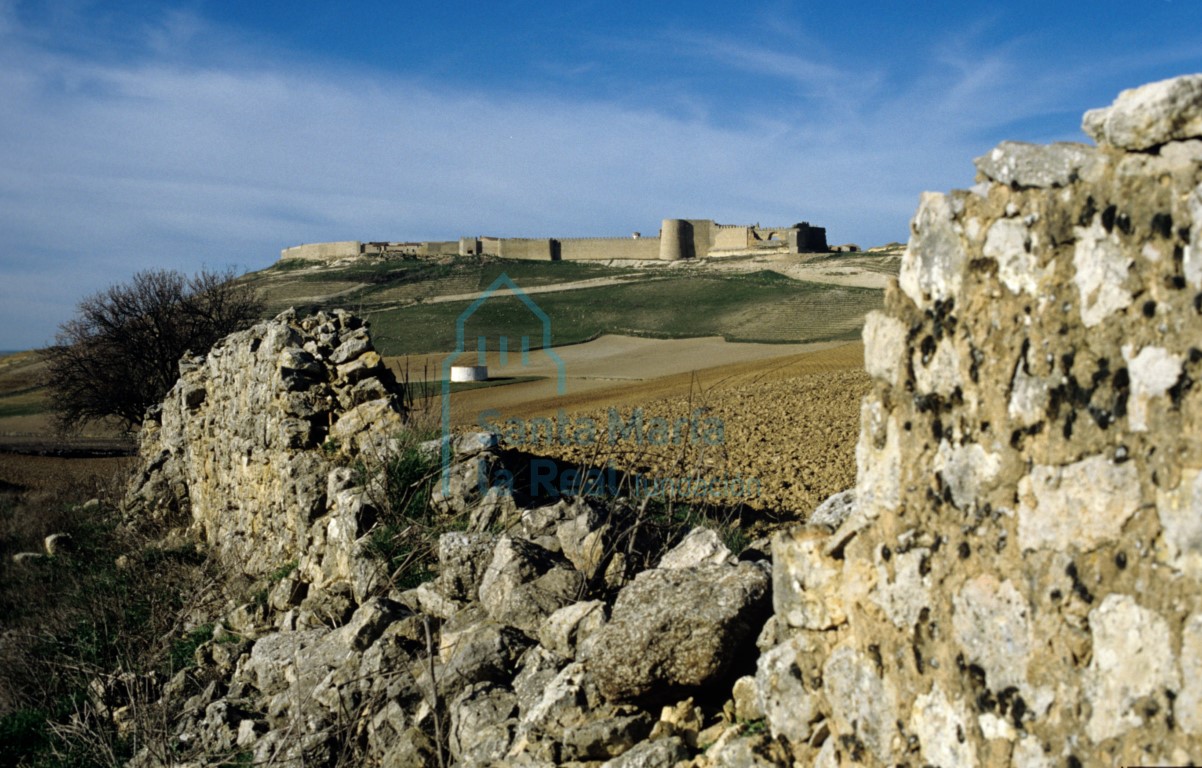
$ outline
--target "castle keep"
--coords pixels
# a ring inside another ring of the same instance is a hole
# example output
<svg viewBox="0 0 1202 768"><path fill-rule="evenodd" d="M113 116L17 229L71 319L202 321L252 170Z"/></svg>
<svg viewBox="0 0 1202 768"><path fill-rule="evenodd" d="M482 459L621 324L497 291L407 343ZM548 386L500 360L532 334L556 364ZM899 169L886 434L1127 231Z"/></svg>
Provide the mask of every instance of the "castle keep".
<svg viewBox="0 0 1202 768"><path fill-rule="evenodd" d="M398 256L493 255L505 258L551 261L560 260L676 260L748 252L772 252L795 253L824 252L828 250L825 229L805 222L783 227L763 227L758 225L721 225L712 220L664 219L659 236L643 237L638 233L626 238L501 238L484 236L462 237L454 241L420 242L372 242L346 241L299 245L281 250L281 260L331 261L362 256Z"/></svg>

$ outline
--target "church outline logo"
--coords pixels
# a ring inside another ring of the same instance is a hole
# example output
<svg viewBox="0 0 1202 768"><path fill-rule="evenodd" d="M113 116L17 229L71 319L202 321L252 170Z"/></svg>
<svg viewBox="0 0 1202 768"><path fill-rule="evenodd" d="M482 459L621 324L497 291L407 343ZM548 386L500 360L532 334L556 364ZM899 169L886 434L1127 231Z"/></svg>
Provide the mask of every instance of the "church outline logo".
<svg viewBox="0 0 1202 768"><path fill-rule="evenodd" d="M516 283L506 272L502 272L456 319L456 350L443 359L441 396L442 416L441 451L441 474L444 494L450 494L450 466L453 453L451 426L450 390L452 365L462 355L466 353L465 325L467 320L488 300L506 288L509 292L500 295L517 297L540 322L542 330L542 349L555 363L557 374L557 397L566 393L566 367L562 359L551 345L551 322L547 315ZM505 365L508 360L508 335L499 335L497 346L500 365ZM478 365L487 365L487 336L477 336ZM529 365L530 336L522 335L520 347L522 366Z"/></svg>

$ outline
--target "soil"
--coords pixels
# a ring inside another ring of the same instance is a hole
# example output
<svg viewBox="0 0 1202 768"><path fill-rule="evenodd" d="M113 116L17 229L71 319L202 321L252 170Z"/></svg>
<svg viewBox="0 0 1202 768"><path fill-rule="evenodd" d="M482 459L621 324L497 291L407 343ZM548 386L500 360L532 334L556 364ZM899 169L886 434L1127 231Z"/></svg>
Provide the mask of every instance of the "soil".
<svg viewBox="0 0 1202 768"><path fill-rule="evenodd" d="M485 421L499 427L509 443L533 452L596 466L610 466L666 481L689 479L695 501L723 505L740 501L783 519L803 519L825 498L854 485L860 399L868 390L861 345L741 345L712 340L657 341L608 337L593 343L560 349L567 367L567 395L556 398L552 379L461 393L452 396L454 419L461 430L479 429ZM541 415L565 426L550 435L536 419ZM588 440L589 424L597 427L596 439ZM610 372L604 379L596 377L598 369ZM637 427L636 412L641 412L643 428Z"/></svg>

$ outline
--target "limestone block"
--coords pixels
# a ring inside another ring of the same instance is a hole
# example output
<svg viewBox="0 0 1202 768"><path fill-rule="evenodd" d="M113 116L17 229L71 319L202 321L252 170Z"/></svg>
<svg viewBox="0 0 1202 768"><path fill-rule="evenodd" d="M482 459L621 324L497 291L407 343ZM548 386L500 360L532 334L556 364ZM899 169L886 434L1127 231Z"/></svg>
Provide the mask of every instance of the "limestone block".
<svg viewBox="0 0 1202 768"><path fill-rule="evenodd" d="M689 757L689 751L680 737L672 736L663 739L643 741L618 757L602 763L600 768L672 768Z"/></svg>
<svg viewBox="0 0 1202 768"><path fill-rule="evenodd" d="M805 629L822 630L838 626L846 621L846 613L842 593L842 564L824 553L827 537L822 533L795 528L779 532L772 537L773 579L772 599L775 616L791 626Z"/></svg>
<svg viewBox="0 0 1202 768"><path fill-rule="evenodd" d="M765 718L765 713L761 707L759 702L755 676L745 676L737 679L732 687L731 695L734 705L734 712L736 720L746 722Z"/></svg>
<svg viewBox="0 0 1202 768"><path fill-rule="evenodd" d="M998 277L1013 294L1037 295L1039 286L1054 269L1054 262L1045 267L1040 267L1037 252L1039 244L1038 237L1021 219L1002 218L996 221L988 230L983 248L983 255L998 262Z"/></svg>
<svg viewBox="0 0 1202 768"><path fill-rule="evenodd" d="M1188 283L1197 289L1202 289L1202 184L1193 190L1188 199L1188 208L1191 220L1189 243L1184 249L1183 260L1183 270L1184 276Z"/></svg>
<svg viewBox="0 0 1202 768"><path fill-rule="evenodd" d="M899 277L899 286L919 307L926 308L936 301L945 301L958 295L967 263L967 259L956 230L951 202L946 196L938 193L924 193L912 225L912 236L902 261Z"/></svg>
<svg viewBox="0 0 1202 768"><path fill-rule="evenodd" d="M503 624L519 628L529 636L535 637L543 621L556 610L574 602L583 590L584 578L579 572L561 567L552 554L537 544L503 535L497 542L491 562L481 579L479 593L481 604L493 619Z"/></svg>
<svg viewBox="0 0 1202 768"><path fill-rule="evenodd" d="M607 619L605 602L593 600L567 605L548 616L538 631L538 640L543 647L565 659L572 659L576 656L577 648L581 646L604 625Z"/></svg>
<svg viewBox="0 0 1202 768"><path fill-rule="evenodd" d="M1019 481L1018 534L1020 546L1025 550L1047 547L1057 551L1089 551L1104 543L1118 539L1123 526L1141 503L1138 472L1132 462L1116 463L1105 456L1095 455L1064 467L1035 465L1030 474Z"/></svg>
<svg viewBox="0 0 1202 768"><path fill-rule="evenodd" d="M567 665L562 657L547 650L540 645L534 645L522 654L518 663L518 673L514 676L511 686L518 698L518 705L522 718L526 717L534 706L539 702L549 685Z"/></svg>
<svg viewBox="0 0 1202 768"><path fill-rule="evenodd" d="M734 557L717 532L702 526L691 529L682 541L663 556L657 567L667 569L687 568L705 564L722 565L734 563Z"/></svg>
<svg viewBox="0 0 1202 768"><path fill-rule="evenodd" d="M881 403L870 397L865 399L861 407L861 429L856 448L857 474L857 500L855 514L849 520L859 517L869 520L876 517L883 511L895 511L900 503L900 482L901 464L899 427L896 416L886 414Z"/></svg>
<svg viewBox="0 0 1202 768"><path fill-rule="evenodd" d="M950 701L941 687L937 683L928 694L918 695L914 703L909 723L911 731L917 736L925 763L937 766L954 766L966 768L973 768L978 764L977 755L970 740L964 737L968 732L967 709L962 701Z"/></svg>
<svg viewBox="0 0 1202 768"><path fill-rule="evenodd" d="M821 698L818 691L812 690L803 679L801 669L806 666L804 659L812 650L801 638L793 638L782 643L760 656L757 665L755 683L758 708L762 711L773 736L785 738L794 743L804 743L811 735L813 722L818 714Z"/></svg>
<svg viewBox="0 0 1202 768"><path fill-rule="evenodd" d="M577 508L582 510L577 515L561 522L556 526L555 535L564 556L587 579L592 579L604 565L613 545L611 527L606 521L607 515L601 514L585 503L580 503Z"/></svg>
<svg viewBox="0 0 1202 768"><path fill-rule="evenodd" d="M1033 425L1045 419L1050 397L1050 383L1048 379L1029 375L1025 358L1017 363L1011 383L1007 411L1009 417L1024 427Z"/></svg>
<svg viewBox="0 0 1202 768"><path fill-rule="evenodd" d="M986 155L973 160L978 171L989 179L1005 185L1020 188L1050 188L1067 186L1079 178L1092 176L1093 166L1100 162L1097 150L1087 145L1074 143L1058 143L1050 145L1038 145L1020 142L1004 141Z"/></svg>
<svg viewBox="0 0 1202 768"><path fill-rule="evenodd" d="M1124 286L1132 260L1125 255L1115 234L1106 232L1100 221L1096 217L1090 227L1075 227L1077 241L1074 247L1073 263L1075 271L1073 279L1080 297L1080 312L1082 321L1087 328L1092 328L1116 312L1129 306L1132 300L1131 292Z"/></svg>
<svg viewBox="0 0 1202 768"><path fill-rule="evenodd" d="M899 386L905 373L905 359L904 354L907 331L905 325L896 319L875 310L866 314L863 335L865 368L869 375L892 386Z"/></svg>
<svg viewBox="0 0 1202 768"><path fill-rule="evenodd" d="M854 649L842 644L832 652L823 668L823 686L837 733L856 735L880 762L891 762L893 737L897 732L896 723L898 718L897 695L892 683L881 678L870 660Z"/></svg>
<svg viewBox="0 0 1202 768"><path fill-rule="evenodd" d="M1183 684L1174 706L1174 713L1177 721L1185 732L1195 736L1202 735L1202 614L1195 613L1188 618L1182 630L1180 665L1181 680Z"/></svg>
<svg viewBox="0 0 1202 768"><path fill-rule="evenodd" d="M442 637L441 655L447 660L437 681L441 691L453 691L468 684L486 681L506 683L512 679L515 673L518 660L530 643L518 631L487 620L469 624L456 630L453 638Z"/></svg>
<svg viewBox="0 0 1202 768"><path fill-rule="evenodd" d="M946 398L951 396L956 389L962 385L962 379L960 371L960 356L953 339L946 337L938 342L933 353L929 356L924 354L920 348L915 348L912 353L912 365L914 372L916 391L922 394L937 394Z"/></svg>
<svg viewBox="0 0 1202 768"><path fill-rule="evenodd" d="M1113 593L1089 613L1089 624L1093 646L1092 657L1084 679L1085 698L1091 706L1091 713L1085 729L1094 744L1143 725L1143 710L1136 705L1141 698L1161 693L1166 689L1178 690L1179 678L1171 643L1168 624L1163 617L1142 607L1129 595Z"/></svg>
<svg viewBox="0 0 1202 768"><path fill-rule="evenodd" d="M1027 672L1032 648L1031 632L1028 619L1029 606L1010 580L1000 582L993 574L983 574L967 582L954 596L953 629L956 642L963 650L965 660L976 664L984 670L988 689L999 692L1013 686L1024 692L1028 690Z"/></svg>
<svg viewBox="0 0 1202 768"><path fill-rule="evenodd" d="M1147 419L1149 402L1152 398L1164 396L1172 386L1177 383L1181 373L1183 358L1160 347L1148 346L1141 348L1137 354L1133 354L1135 348L1131 345L1124 345L1121 349L1122 355L1127 364L1130 380L1130 394L1128 402L1128 425L1131 430L1137 432L1148 431Z"/></svg>
<svg viewBox="0 0 1202 768"><path fill-rule="evenodd" d="M512 691L491 683L476 683L464 688L449 704L450 724L449 744L451 755L463 764L485 764L502 758L510 746L516 721L513 717L516 713L517 701Z"/></svg>
<svg viewBox="0 0 1202 768"><path fill-rule="evenodd" d="M954 504L959 509L968 510L973 508L981 491L989 487L997 477L1000 471L1001 459L998 454L989 452L979 443L959 444L954 445L945 440L941 440L932 468L939 475L944 486L949 489Z"/></svg>
<svg viewBox="0 0 1202 768"><path fill-rule="evenodd" d="M440 534L438 548L439 572L435 587L451 600L474 600L478 593L479 585L491 559L497 537L487 534L454 531Z"/></svg>
<svg viewBox="0 0 1202 768"><path fill-rule="evenodd" d="M735 566L704 565L685 569L655 569L641 573L618 594L609 623L600 629L580 655L604 695L612 701L667 699L718 682L736 659L753 647L755 637L770 607L768 574L757 564L742 562Z"/></svg>
<svg viewBox="0 0 1202 768"><path fill-rule="evenodd" d="M807 526L829 532L834 532L853 514L857 504L855 487L854 487L831 496L821 503L810 515L805 522Z"/></svg>
<svg viewBox="0 0 1202 768"><path fill-rule="evenodd" d="M892 557L894 578L889 580L887 568L883 562L877 564L878 579L869 597L886 615L897 628L906 631L911 631L918 620L922 610L930 605L930 580L921 574L922 561L930 554L927 548L916 548Z"/></svg>
<svg viewBox="0 0 1202 768"><path fill-rule="evenodd" d="M1174 141L1202 136L1202 74L1193 74L1165 80L1122 91L1110 107L1091 110L1085 113L1082 123L1082 130L1100 144L1124 149L1141 150Z"/></svg>
<svg viewBox="0 0 1202 768"><path fill-rule="evenodd" d="M1012 752L1011 763L1012 768L1053 768L1056 764L1050 755L1046 754L1037 737L1027 735L1019 740L1015 745Z"/></svg>
<svg viewBox="0 0 1202 768"><path fill-rule="evenodd" d="M1202 577L1202 472L1197 468L1184 468L1177 488L1170 490L1158 489L1156 505L1162 531L1159 553L1159 558L1177 570L1196 578Z"/></svg>

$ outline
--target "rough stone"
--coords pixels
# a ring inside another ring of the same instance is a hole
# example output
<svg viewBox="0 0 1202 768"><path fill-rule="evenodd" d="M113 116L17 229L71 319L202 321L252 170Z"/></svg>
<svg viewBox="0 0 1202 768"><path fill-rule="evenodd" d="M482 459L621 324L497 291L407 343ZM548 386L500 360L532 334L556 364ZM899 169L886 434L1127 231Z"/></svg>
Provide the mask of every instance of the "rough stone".
<svg viewBox="0 0 1202 768"><path fill-rule="evenodd" d="M559 566L550 552L530 542L503 535L497 542L492 559L481 580L479 593L481 603L492 618L500 623L519 628L532 637L536 636L543 621L555 611L574 602L583 593L584 577L577 571Z"/></svg>
<svg viewBox="0 0 1202 768"><path fill-rule="evenodd" d="M1087 551L1119 537L1124 524L1140 504L1139 478L1135 466L1129 462L1118 464L1105 456L1095 455L1061 467L1036 465L1019 483L1018 533L1020 546L1026 550L1048 547L1061 551L1072 549ZM1090 510L1090 514L1080 514L1080 510Z"/></svg>
<svg viewBox="0 0 1202 768"><path fill-rule="evenodd" d="M1128 425L1131 430L1137 432L1148 431L1148 410L1152 398L1163 397L1178 381L1181 375L1183 358L1160 347L1146 346L1134 354L1134 346L1127 344L1121 348L1122 355L1127 364L1129 374L1131 391L1128 403Z"/></svg>
<svg viewBox="0 0 1202 768"><path fill-rule="evenodd" d="M922 755L927 764L938 766L962 766L966 768L975 768L978 764L977 755L964 737L968 725L966 709L962 702L951 702L937 684L929 694L920 695L916 699L910 720L910 729L918 738Z"/></svg>
<svg viewBox="0 0 1202 768"><path fill-rule="evenodd" d="M1158 489L1156 504L1158 516L1162 530L1162 548L1161 559L1176 569L1195 578L1202 577L1202 471L1195 468L1184 468L1177 488L1169 491Z"/></svg>
<svg viewBox="0 0 1202 768"><path fill-rule="evenodd" d="M988 687L999 692L1011 687L1026 691L1028 684L1027 674L1032 644L1028 619L1028 605L1010 580L1000 582L992 574L983 574L966 583L954 597L953 628L956 641L964 650L965 659L980 666L984 670Z"/></svg>
<svg viewBox="0 0 1202 768"><path fill-rule="evenodd" d="M807 665L805 660L813 649L798 638L791 638L762 655L758 659L755 683L759 709L762 711L773 736L785 738L794 743L804 743L812 735L812 724L820 710L821 703L819 693L805 683L802 671Z"/></svg>
<svg viewBox="0 0 1202 768"><path fill-rule="evenodd" d="M1182 630L1180 664L1182 687L1175 703L1174 710L1177 721L1185 732L1194 736L1202 735L1202 675L1197 674L1202 668L1202 614L1194 613L1187 620Z"/></svg>
<svg viewBox="0 0 1202 768"><path fill-rule="evenodd" d="M549 616L539 629L538 634L539 643L544 648L566 659L573 659L576 655L577 648L602 627L606 620L606 607L603 601L593 600L568 605L558 610Z"/></svg>
<svg viewBox="0 0 1202 768"><path fill-rule="evenodd" d="M831 628L843 623L847 619L841 597L842 566L824 552L826 537L819 533L794 528L774 534L772 548L774 566L772 596L774 615L793 627L818 630Z"/></svg>
<svg viewBox="0 0 1202 768"><path fill-rule="evenodd" d="M663 569L671 569L688 568L705 564L722 565L734 563L734 557L717 532L707 528L698 527L692 529L679 544L674 547L662 557L657 567Z"/></svg>
<svg viewBox="0 0 1202 768"><path fill-rule="evenodd" d="M603 763L600 768L672 768L689 757L689 751L681 739L674 736L652 741L645 741L638 744L618 757L614 758Z"/></svg>
<svg viewBox="0 0 1202 768"><path fill-rule="evenodd" d="M863 333L865 370L872 376L894 386L899 384L905 369L905 361L901 354L905 348L906 328L901 322L878 311L872 311L866 315Z"/></svg>
<svg viewBox="0 0 1202 768"><path fill-rule="evenodd" d="M645 571L621 591L612 610L610 622L597 632L581 656L603 694L611 700L666 699L717 682L728 670L733 658L746 651L739 650L752 645L769 606L769 577L762 568L750 562L731 566L704 565L686 569Z"/></svg>
<svg viewBox="0 0 1202 768"><path fill-rule="evenodd" d="M1202 75L1187 75L1152 83L1122 91L1110 107L1085 112L1081 129L1100 144L1128 150L1143 150L1170 142L1202 136Z"/></svg>
<svg viewBox="0 0 1202 768"><path fill-rule="evenodd" d="M832 717L842 733L854 734L877 759L883 762L888 761L892 751L892 737L896 730L898 707L893 687L885 684L870 661L861 654L848 646L840 646L831 653L823 668L823 688L830 706Z"/></svg>
<svg viewBox="0 0 1202 768"><path fill-rule="evenodd" d="M925 308L936 302L955 298L960 289L967 260L961 247L958 234L955 230L952 206L947 196L936 193L924 193L912 226L912 238L899 275L899 286L918 305Z"/></svg>
<svg viewBox="0 0 1202 768"><path fill-rule="evenodd" d="M1083 176L1090 176L1093 164L1099 162L1097 149L1083 144L1061 143L1050 145L1038 145L1020 142L1005 141L985 155L974 161L979 172L986 178L1006 186L1044 188L1065 187Z"/></svg>
<svg viewBox="0 0 1202 768"><path fill-rule="evenodd" d="M1085 696L1092 710L1085 730L1091 740L1098 743L1144 725L1145 709L1136 706L1143 697L1155 695L1166 689L1175 690L1179 687L1179 676L1172 649L1168 625L1164 618L1142 607L1131 596L1115 593L1107 596L1100 605L1088 614L1093 646L1093 653L1085 679Z"/></svg>
<svg viewBox="0 0 1202 768"><path fill-rule="evenodd" d="M1089 228L1081 227L1077 228L1073 259L1075 271L1073 279L1080 295L1080 313L1082 321L1086 328L1095 327L1112 315L1130 305L1132 301L1132 293L1124 287L1133 260L1126 255L1116 234L1106 231L1098 216Z"/></svg>
<svg viewBox="0 0 1202 768"><path fill-rule="evenodd" d="M856 506L856 492L854 487L831 496L820 504L810 515L805 522L808 526L834 532L852 515Z"/></svg>

